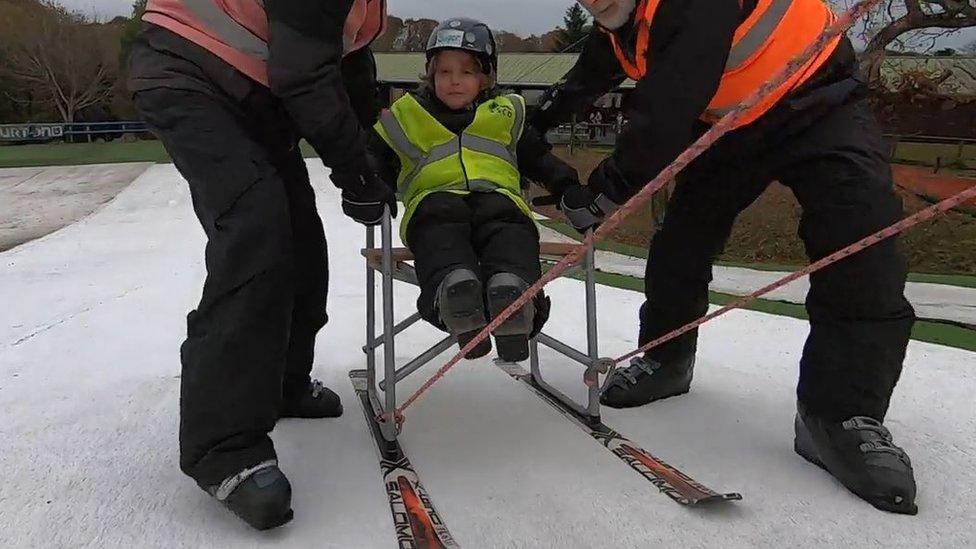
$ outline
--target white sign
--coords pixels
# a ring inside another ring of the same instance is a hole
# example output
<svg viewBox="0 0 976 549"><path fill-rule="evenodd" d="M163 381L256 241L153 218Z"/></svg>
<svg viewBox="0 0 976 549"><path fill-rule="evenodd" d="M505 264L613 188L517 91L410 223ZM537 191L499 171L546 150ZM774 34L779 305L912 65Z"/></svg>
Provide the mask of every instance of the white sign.
<svg viewBox="0 0 976 549"><path fill-rule="evenodd" d="M0 125L0 140L7 141L42 140L60 138L64 136L64 126L61 124L10 124L8 125Z"/></svg>

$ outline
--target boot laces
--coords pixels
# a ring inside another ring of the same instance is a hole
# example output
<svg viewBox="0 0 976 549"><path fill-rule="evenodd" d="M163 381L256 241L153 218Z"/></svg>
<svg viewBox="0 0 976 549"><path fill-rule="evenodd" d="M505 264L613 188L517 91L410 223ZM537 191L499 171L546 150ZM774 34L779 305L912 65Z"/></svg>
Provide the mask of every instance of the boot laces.
<svg viewBox="0 0 976 549"><path fill-rule="evenodd" d="M310 382L311 395L313 399L317 399L322 392L325 388L324 384L320 380L314 379Z"/></svg>
<svg viewBox="0 0 976 549"><path fill-rule="evenodd" d="M641 377L653 375L661 366L660 363L644 357L636 357L631 360L630 365L626 368L616 370L610 385L617 385L625 389L627 385L636 385Z"/></svg>
<svg viewBox="0 0 976 549"><path fill-rule="evenodd" d="M856 431L867 434L869 438L859 445L859 450L863 453L888 453L896 456L906 463L910 461L904 450L894 444L890 431L880 422L876 419L864 416L856 416L842 422L842 428L847 431Z"/></svg>

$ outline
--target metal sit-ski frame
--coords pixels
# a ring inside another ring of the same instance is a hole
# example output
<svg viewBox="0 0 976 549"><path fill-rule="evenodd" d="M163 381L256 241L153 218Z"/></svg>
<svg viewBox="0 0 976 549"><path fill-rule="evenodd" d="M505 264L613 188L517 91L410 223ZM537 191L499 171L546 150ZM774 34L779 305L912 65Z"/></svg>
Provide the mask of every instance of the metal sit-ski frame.
<svg viewBox="0 0 976 549"><path fill-rule="evenodd" d="M391 217L387 213L380 224L381 247L375 248L375 227L366 227L366 247L361 252L366 260L366 342L362 350L366 353L366 390L373 407L380 415L391 414L397 407L397 383L456 345L455 336L449 335L402 366L397 367L395 356L395 336L421 319L420 314L415 312L400 322L394 320L393 280L418 285L418 280L412 264L413 255L407 248L393 248ZM591 425L600 424L600 412L598 375L607 369L599 362L596 317L594 254L592 248L587 251L582 266L575 269L585 272L585 288L587 349L585 353L544 333L540 333L530 341L530 374L532 383L549 395L565 404L582 420ZM580 363L585 367L584 380L588 388L588 398L585 404L577 402L543 380L539 362L538 347L540 343ZM540 246L542 259L555 262L561 259L576 246L571 243L543 242ZM389 451L393 451L397 440L398 426L395 421L380 421L378 427ZM376 336L376 308L375 275L377 271L382 275L382 333ZM378 382L376 372L377 350L383 348L383 380Z"/></svg>

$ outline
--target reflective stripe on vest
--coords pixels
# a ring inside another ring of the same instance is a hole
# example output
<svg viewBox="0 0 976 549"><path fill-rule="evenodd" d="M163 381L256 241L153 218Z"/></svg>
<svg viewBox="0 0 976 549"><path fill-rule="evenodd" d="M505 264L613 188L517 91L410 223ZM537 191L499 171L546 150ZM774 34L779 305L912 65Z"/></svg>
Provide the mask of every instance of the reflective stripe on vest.
<svg viewBox="0 0 976 549"><path fill-rule="evenodd" d="M254 34L246 27L234 19L217 5L213 0L182 0L183 4L191 14L203 24L225 44L247 55L265 61L269 58L269 52L267 42L262 38Z"/></svg>
<svg viewBox="0 0 976 549"><path fill-rule="evenodd" d="M265 10L265 0L148 0L143 20L163 27L208 50L250 77L266 85L268 81L266 64L269 57L268 36L268 22ZM386 0L354 0L343 24L342 50L343 56L367 46L383 32L386 18Z"/></svg>
<svg viewBox="0 0 976 549"><path fill-rule="evenodd" d="M753 92L776 75L792 58L800 54L818 39L821 34L836 18L824 0L758 0L756 8L737 28L718 90L701 118L712 123L734 109ZM650 42L650 26L661 0L644 0L638 8L636 20L637 44L633 59L627 56L613 32L607 31L611 44L623 70L633 80L639 80L646 75ZM751 123L767 111L788 92L801 84L821 66L840 41L838 37L782 85L752 109L742 114L736 124L742 126Z"/></svg>
<svg viewBox="0 0 976 549"><path fill-rule="evenodd" d="M374 128L401 159L401 167L397 182L398 192L406 206L401 226L404 237L410 218L421 201L431 193L447 191L460 193L498 191L513 199L524 212L530 210L521 198L520 182L516 151L525 120L525 101L518 95L501 96L484 102L478 107L473 122L458 136L438 122L413 96L408 94L400 99L388 110L383 112Z"/></svg>

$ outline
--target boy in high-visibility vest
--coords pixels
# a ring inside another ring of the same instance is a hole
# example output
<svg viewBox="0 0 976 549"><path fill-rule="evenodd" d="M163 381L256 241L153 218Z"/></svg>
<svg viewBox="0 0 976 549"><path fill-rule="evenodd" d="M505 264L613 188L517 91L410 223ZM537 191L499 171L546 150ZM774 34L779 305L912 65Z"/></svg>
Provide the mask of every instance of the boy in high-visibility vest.
<svg viewBox="0 0 976 549"><path fill-rule="evenodd" d="M489 317L500 313L540 276L539 235L529 208L521 195L521 174L556 192L579 182L575 171L550 153L548 146L540 134L526 130L525 101L518 95L499 95L494 88L497 72L497 50L491 30L482 22L457 17L443 22L433 31L427 46L427 74L423 88L396 101L375 126L376 137L371 147L386 181L395 181L405 207L400 233L414 255L421 293L417 306L425 319L456 336L461 348L486 325ZM548 314L548 299L540 296L493 332L500 359L520 362L528 357L528 339L541 328ZM484 356L492 349L488 339L466 355L468 359Z"/></svg>

